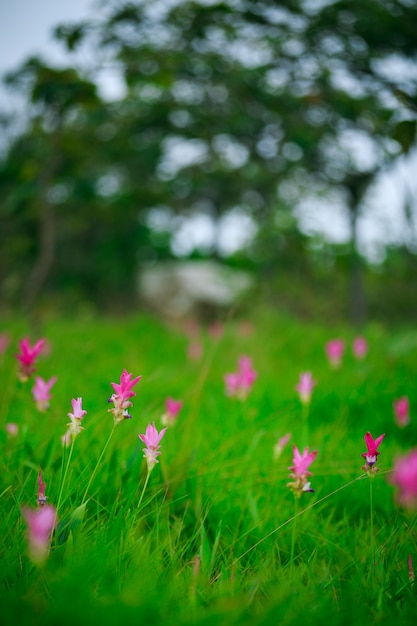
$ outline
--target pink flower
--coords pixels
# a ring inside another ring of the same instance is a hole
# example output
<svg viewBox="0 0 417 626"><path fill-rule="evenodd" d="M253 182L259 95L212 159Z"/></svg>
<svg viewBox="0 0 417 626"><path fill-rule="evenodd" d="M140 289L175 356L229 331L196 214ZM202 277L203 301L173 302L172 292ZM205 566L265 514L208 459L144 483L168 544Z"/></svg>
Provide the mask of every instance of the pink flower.
<svg viewBox="0 0 417 626"><path fill-rule="evenodd" d="M303 404L309 404L311 400L312 393L313 387L317 384L315 380L313 380L311 372L305 372L300 374L300 379L298 385L294 388L299 392L300 399Z"/></svg>
<svg viewBox="0 0 417 626"><path fill-rule="evenodd" d="M20 353L15 355L20 363L20 367L18 375L22 382L26 382L32 375L35 371L35 360L42 350L45 341L42 337L32 348L29 342L29 338L27 337L20 341Z"/></svg>
<svg viewBox="0 0 417 626"><path fill-rule="evenodd" d="M114 407L108 411L113 413L114 419L116 425L126 419L132 418L128 411L129 407L133 406L129 399L137 394L133 393L133 388L142 377L138 376L132 380L132 373L128 373L126 369L122 373L120 379L120 383L111 383L115 393L110 397L109 402L113 402Z"/></svg>
<svg viewBox="0 0 417 626"><path fill-rule="evenodd" d="M385 436L385 434L381 435L374 440L369 430L364 437L367 448L367 452L360 454L366 460L366 464L361 468L365 471L371 476L375 474L377 470L375 466L378 457L380 453L378 450L378 448Z"/></svg>
<svg viewBox="0 0 417 626"><path fill-rule="evenodd" d="M288 433L287 434L280 438L277 442L274 447L274 459L277 460L281 455L284 448L290 439L292 434Z"/></svg>
<svg viewBox="0 0 417 626"><path fill-rule="evenodd" d="M148 467L148 472L151 472L155 465L158 461L157 458L161 453L159 449L159 445L167 429L168 428L163 428L158 434L158 432L154 424L148 424L145 434L139 434L138 436L145 445L147 447L143 449L144 453L144 458L146 458Z"/></svg>
<svg viewBox="0 0 417 626"><path fill-rule="evenodd" d="M73 413L70 412L67 414L71 421L66 425L69 427L68 432L68 436L67 438L70 442L71 437L75 437L84 429L81 424L83 418L87 411L82 408L82 398L80 397L76 399L73 398L71 402L72 403Z"/></svg>
<svg viewBox="0 0 417 626"><path fill-rule="evenodd" d="M221 322L217 321L213 321L208 327L208 333L213 339L217 339L217 340L221 338L224 332L224 326Z"/></svg>
<svg viewBox="0 0 417 626"><path fill-rule="evenodd" d="M397 499L400 505L410 509L417 509L417 449L413 449L408 455L399 458L395 461L392 479L392 483L398 487Z"/></svg>
<svg viewBox="0 0 417 626"><path fill-rule="evenodd" d="M56 375L49 380L50 381L45 381L40 377L37 376L32 391L37 407L41 412L46 411L49 407L50 400L51 396L50 392L52 387L55 383L57 379Z"/></svg>
<svg viewBox="0 0 417 626"><path fill-rule="evenodd" d="M42 473L43 472L39 471L38 476L38 487L37 502L40 507L44 506L46 503L47 498L45 494L46 488L46 484L42 479Z"/></svg>
<svg viewBox="0 0 417 626"><path fill-rule="evenodd" d="M175 424L179 413L183 405L183 401L177 401L170 397L167 397L165 404L166 408L166 412L162 416L161 420L163 424L167 426Z"/></svg>
<svg viewBox="0 0 417 626"><path fill-rule="evenodd" d="M397 400L394 400L393 405L394 413L397 425L400 427L404 427L410 423L409 408L409 400L407 396L403 396Z"/></svg>
<svg viewBox="0 0 417 626"><path fill-rule="evenodd" d="M46 505L41 508L36 510L25 507L21 511L27 525L28 553L29 558L37 565L42 565L48 555L51 535L56 525L57 520L55 507L51 505Z"/></svg>
<svg viewBox="0 0 417 626"><path fill-rule="evenodd" d="M189 359L193 361L196 361L200 360L203 354L203 347L201 343L199 342L193 341L189 343L187 350L187 354Z"/></svg>
<svg viewBox="0 0 417 626"><path fill-rule="evenodd" d="M301 455L297 447L293 444L293 465L288 468L293 472L289 475L293 480L293 482L287 484L293 491L295 496L300 497L303 492L311 492L315 491L311 488L311 484L307 479L307 477L313 475L308 469L317 456L317 451L308 452L308 447L306 447Z"/></svg>
<svg viewBox="0 0 417 626"><path fill-rule="evenodd" d="M19 428L17 424L12 422L10 422L5 424L6 431L10 437L15 437L17 436L19 432Z"/></svg>
<svg viewBox="0 0 417 626"><path fill-rule="evenodd" d="M334 369L338 368L341 364L342 359L344 354L345 344L343 340L338 339L334 339L327 342L325 347L327 356L330 364Z"/></svg>
<svg viewBox="0 0 417 626"><path fill-rule="evenodd" d="M368 345L367 341L364 337L360 336L358 336L354 339L352 348L354 356L358 359L362 359L366 356L368 349Z"/></svg>
<svg viewBox="0 0 417 626"><path fill-rule="evenodd" d="M226 386L226 394L230 396L235 396L242 400L246 399L257 377L257 373L252 366L252 360L247 356L241 356L238 362L238 372L224 375L224 379Z"/></svg>

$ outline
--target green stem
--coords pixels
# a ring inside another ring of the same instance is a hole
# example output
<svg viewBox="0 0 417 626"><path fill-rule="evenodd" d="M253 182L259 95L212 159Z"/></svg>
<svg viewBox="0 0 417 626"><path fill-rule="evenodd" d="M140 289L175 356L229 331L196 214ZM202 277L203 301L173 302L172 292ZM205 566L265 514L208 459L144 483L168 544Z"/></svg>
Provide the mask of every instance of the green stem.
<svg viewBox="0 0 417 626"><path fill-rule="evenodd" d="M301 432L301 440L303 448L309 444L309 415L310 403L303 403L302 406Z"/></svg>
<svg viewBox="0 0 417 626"><path fill-rule="evenodd" d="M64 461L66 445L64 448L62 468L61 477L61 483L56 508L56 512L58 512L61 502L64 486L66 480L71 459L74 447L75 439L76 438L72 437L71 445L69 454L67 459L66 466ZM65 470L63 469L65 464Z"/></svg>
<svg viewBox="0 0 417 626"><path fill-rule="evenodd" d="M86 501L88 492L93 481L95 477L99 467L102 459L105 453L114 433L116 427L116 423L114 423L113 427L107 440L99 457L95 467L91 475L88 483L82 500L81 505Z"/></svg>
<svg viewBox="0 0 417 626"><path fill-rule="evenodd" d="M144 494L146 490L149 479L151 472L149 469L148 470L144 485L138 504L138 509L140 508L143 498Z"/></svg>
<svg viewBox="0 0 417 626"><path fill-rule="evenodd" d="M298 513L298 500L299 499L295 498L294 503L294 510L293 525L292 532L291 547L290 560L291 570L291 574L293 573L294 563L295 546L296 530Z"/></svg>
<svg viewBox="0 0 417 626"><path fill-rule="evenodd" d="M375 542L374 538L373 511L373 478L371 477L369 478L370 486L370 532L371 536L370 540L371 550L371 572L372 582L375 578Z"/></svg>

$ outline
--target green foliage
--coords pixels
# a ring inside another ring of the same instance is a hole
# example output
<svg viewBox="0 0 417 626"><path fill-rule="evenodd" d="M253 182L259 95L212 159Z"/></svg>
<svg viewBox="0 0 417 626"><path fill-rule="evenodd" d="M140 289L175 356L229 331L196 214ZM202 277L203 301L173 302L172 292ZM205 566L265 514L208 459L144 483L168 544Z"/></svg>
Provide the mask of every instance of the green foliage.
<svg viewBox="0 0 417 626"><path fill-rule="evenodd" d="M392 400L407 393L413 408L417 402L412 376L417 350L416 330L388 331L374 324L364 330L371 350L363 361L355 361L350 351L353 332L345 327L304 325L265 309L248 320L226 322L222 338L216 339L200 328L203 356L198 362L187 359L188 336L178 327L167 327L150 318L100 319L48 319L31 339L46 336L51 351L38 360L38 374L44 377L59 376L48 412L38 414L30 393L31 383L16 382L17 341L29 331L25 320L5 322L1 331L9 331L12 341L0 362L5 390L0 400L1 444L0 499L2 514L0 589L3 621L25 624L108 624L121 621L133 625L144 619L159 624L292 624L300 620L315 624L329 619L336 624L409 623L417 608L415 589L408 579L407 560L409 553L416 559L416 516L398 508L389 479L394 458L415 444L417 432L413 409L411 425L401 431L393 421ZM64 451L59 437L65 432L71 397L81 397L88 412L83 421L85 429L76 439L59 512L60 521L46 566L37 570L26 557L25 529L20 507L35 506L38 469L42 471L49 503L56 505L61 483ZM292 432L292 443L300 446L301 405L294 388L300 371L311 370L316 380L309 416L310 448L319 450L312 469L315 494L304 493L298 505L294 563L290 559L295 499L287 486L292 444L274 461L273 446L284 433ZM153 420L159 429L165 398L170 395L185 402L177 422L162 439L160 462L153 471L141 507L137 507L146 474L139 435ZM141 376L131 410L132 419L119 424L90 485L87 502L81 502L113 424L107 400L123 368ZM378 462L381 470L373 481L376 569L373 577L370 551L369 478L362 473L365 431L386 435ZM223 377L243 354L250 355L259 375L245 403L225 395ZM325 341L338 335L348 342L341 370L330 370L324 352ZM6 434L5 424L15 422L20 428L16 438Z"/></svg>

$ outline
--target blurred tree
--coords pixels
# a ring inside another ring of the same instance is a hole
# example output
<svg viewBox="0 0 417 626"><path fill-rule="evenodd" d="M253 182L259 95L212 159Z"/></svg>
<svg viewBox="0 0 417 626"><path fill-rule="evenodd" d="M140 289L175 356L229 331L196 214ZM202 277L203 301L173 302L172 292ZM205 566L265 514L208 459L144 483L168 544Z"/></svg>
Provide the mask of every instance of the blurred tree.
<svg viewBox="0 0 417 626"><path fill-rule="evenodd" d="M83 89L67 85L68 76L63 72L64 90L43 83L46 74L33 73L27 89L34 101L43 103L43 123L38 111L26 133L27 159L33 158L32 144L46 146L52 162L46 169L51 177L42 183L43 190L61 184L59 246L55 261L55 274L88 284L91 293L133 293L138 257L148 259L168 253L166 237L158 252L151 226L159 214L169 236L176 228L175 216L202 212L217 221L238 207L256 221L263 244L255 246L254 257L269 270L282 259L298 256L307 248L294 238L294 228L283 229L279 216L309 197L338 189L351 215L352 310L358 323L365 316L356 228L368 187L382 167L415 144L417 81L415 74L402 71L390 74L390 66L411 63L416 57L415 29L417 8L405 0L336 1L302 0L244 0L163 2L140 0L133 2L104 2L99 21L57 27L56 37L65 43L70 54L89 46L98 60L98 71L110 65L124 78L127 93L117 101L106 103L96 101L92 108L76 99ZM12 182L11 162L22 140L16 140L2 168ZM31 194L26 186L28 197L20 206L30 215ZM51 265L44 243L43 266ZM89 240L82 245L81 229ZM58 153L61 163L58 177Z"/></svg>

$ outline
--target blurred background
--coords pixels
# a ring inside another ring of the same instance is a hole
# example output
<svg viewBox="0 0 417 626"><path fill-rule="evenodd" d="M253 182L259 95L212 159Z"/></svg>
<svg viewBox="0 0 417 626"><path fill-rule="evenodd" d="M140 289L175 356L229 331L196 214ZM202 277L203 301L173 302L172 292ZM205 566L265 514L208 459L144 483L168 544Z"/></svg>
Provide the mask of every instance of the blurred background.
<svg viewBox="0 0 417 626"><path fill-rule="evenodd" d="M0 312L122 313L148 309L173 318L194 315L212 320L234 307L237 312L262 302L300 317L325 322L349 322L358 327L367 322L414 323L417 312L417 6L414 0L194 0L78 1L71 3L18 1L0 8L3 83L0 96ZM52 39L45 44L46 23Z"/></svg>

